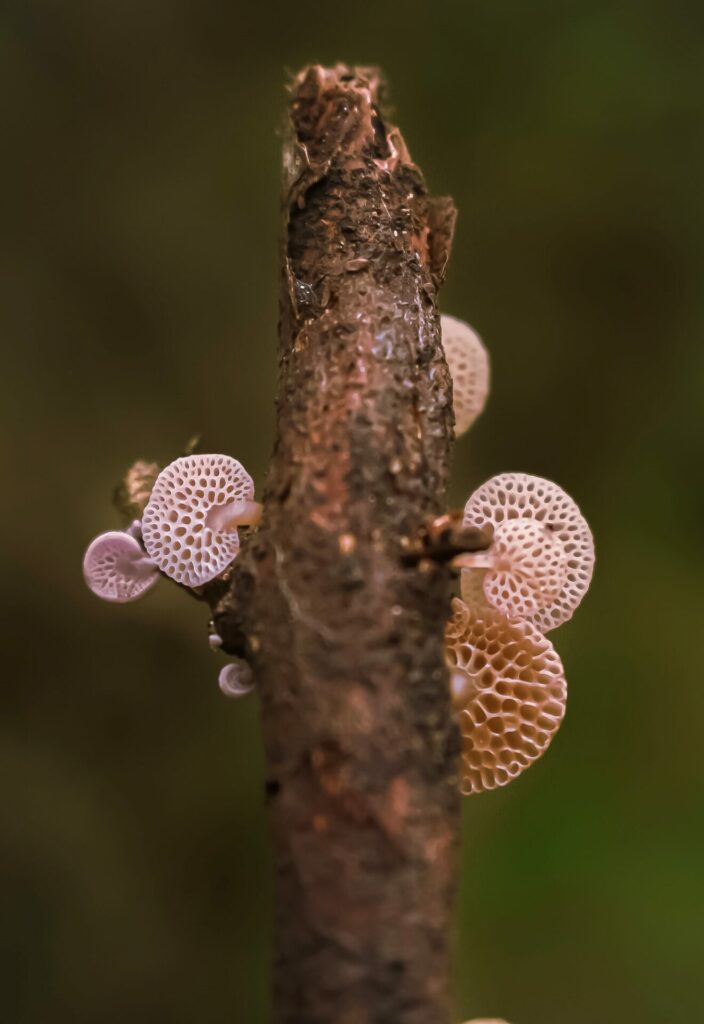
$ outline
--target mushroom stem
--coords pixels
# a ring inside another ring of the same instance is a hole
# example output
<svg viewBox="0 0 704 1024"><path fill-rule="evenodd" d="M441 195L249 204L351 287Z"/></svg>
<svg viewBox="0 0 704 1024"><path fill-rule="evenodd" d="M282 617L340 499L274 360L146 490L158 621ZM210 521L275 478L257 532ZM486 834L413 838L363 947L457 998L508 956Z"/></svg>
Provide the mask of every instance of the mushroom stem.
<svg viewBox="0 0 704 1024"><path fill-rule="evenodd" d="M119 571L129 574L138 579L143 579L148 577L154 573L156 567L154 561L145 553L134 559L127 558L117 560L116 566Z"/></svg>
<svg viewBox="0 0 704 1024"><path fill-rule="evenodd" d="M491 551L483 552L468 552L459 554L453 558L451 565L455 568L464 569L489 569L494 567L494 557Z"/></svg>
<svg viewBox="0 0 704 1024"><path fill-rule="evenodd" d="M213 528L227 531L235 529L241 526L256 526L261 519L263 508L262 504L254 501L236 501L212 510L208 517L209 525Z"/></svg>

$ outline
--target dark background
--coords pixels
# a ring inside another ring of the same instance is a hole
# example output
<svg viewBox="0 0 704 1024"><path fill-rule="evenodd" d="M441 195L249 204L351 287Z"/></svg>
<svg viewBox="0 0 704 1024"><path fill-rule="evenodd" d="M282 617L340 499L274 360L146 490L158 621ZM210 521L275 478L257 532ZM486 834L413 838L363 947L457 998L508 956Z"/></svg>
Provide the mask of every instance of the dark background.
<svg viewBox="0 0 704 1024"><path fill-rule="evenodd" d="M514 1024L671 1024L704 1020L703 611L704 190L704 8L696 3L505 0L325 4L304 0L243 5L214 0L5 0L0 7L1 247L2 667L0 730L0 859L3 893L0 1016L11 1024L217 1024L266 1022L271 903L256 698L227 703L215 684L222 659L207 650L205 611L164 583L141 603L115 608L85 591L79 566L88 539L117 523L110 491L134 456L171 460L195 431L204 431L207 448L236 455L261 485L272 441L277 293L279 138L286 75L310 60L378 62L387 72L398 121L434 192L454 195L461 217L442 308L474 323L492 352L494 389L483 419L457 447L451 498L459 505L480 481L502 470L523 470L556 479L577 499L592 525L599 549L595 583L574 620L554 635L570 684L569 716L546 757L508 789L466 801L457 1017L502 1014Z"/></svg>

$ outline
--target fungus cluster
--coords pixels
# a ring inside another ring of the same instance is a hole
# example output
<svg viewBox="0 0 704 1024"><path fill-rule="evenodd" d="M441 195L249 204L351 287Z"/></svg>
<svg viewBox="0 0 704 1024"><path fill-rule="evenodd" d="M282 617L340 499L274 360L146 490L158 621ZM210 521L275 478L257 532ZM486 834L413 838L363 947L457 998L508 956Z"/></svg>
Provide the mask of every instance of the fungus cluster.
<svg viewBox="0 0 704 1024"><path fill-rule="evenodd" d="M353 959L356 930L365 940L373 915L347 901L351 908L352 928L342 912L332 926L314 931L322 910L315 898L317 881L323 879L323 916L328 918L330 864L341 864L345 889L354 892L358 874L366 886L365 868L369 866L381 879L384 872L372 861L382 831L382 869L386 860L392 869L408 855L420 863L402 877L401 907L414 876L430 865L429 884L419 893L421 905L407 916L412 928L430 909L430 971L426 1001L414 978L395 1002L419 1021L425 1004L437 1006L444 979L439 965L442 952L443 901L436 900L433 886L444 896L451 868L452 821L439 831L435 819L429 831L421 829L420 816L434 791L444 798L442 773L436 765L411 764L409 753L420 761L429 745L415 716L419 708L437 709L422 693L410 701L412 715L402 708L403 724L399 727L397 693L379 700L375 694L368 706L373 711L376 702L391 721L379 723L374 743L341 737L348 721L333 722L330 711L339 701L324 693L322 710L308 693L316 675L322 676L328 658L335 670L325 682L331 692L340 680L354 699L350 707L364 721L367 705L364 683L375 689L384 651L373 650L373 679L365 678L364 666L341 666L340 647L322 615L309 623L295 594L285 591L285 573L278 574L280 560L290 556L285 545L276 548L277 535L250 554L261 559L255 585L264 580L264 589L278 586L286 601L272 601L270 615L286 614L300 618L309 636L289 633L300 665L280 681L280 692L267 705L272 708L269 732L284 782L293 782L277 797L276 824L283 837L284 874L295 874L293 910L284 907L284 953L291 953L295 981L297 945L321 947L330 938L341 947L341 979L356 984L366 966ZM507 784L544 753L563 720L567 695L564 667L546 633L570 618L586 591L593 568L593 540L577 506L552 483L519 474L505 474L486 483L468 500L463 523L492 537L487 552L459 556L454 562L461 572L461 597L453 601L453 612L444 634L452 697L462 736L461 788L467 795ZM437 284L443 274L454 220L452 203L427 200L418 172L408 161L399 135L400 171L386 191L395 200L389 212L382 195L375 196L373 204L360 200L360 218L369 235L378 198L392 227L397 251L384 256L385 221L378 244L355 246L354 213L338 215L346 200L344 188L335 190L331 203L309 204L308 235L302 239L307 251L285 266L297 293L310 294L321 301L296 303L296 295L291 300L295 315L282 331L283 347L291 344L296 352L304 329L338 349L349 337L350 365L357 376L367 377L367 358L387 358L368 342L369 320L379 319L378 309L393 305L393 276L404 270L409 283L396 297L397 318L404 317L407 326L420 316L418 302L412 301L415 286L421 288L425 315L433 306L431 275ZM152 463L136 463L119 498L124 509L137 519L130 529L102 534L90 544L84 559L84 574L91 591L108 601L129 602L145 594L162 575L203 597L220 597L222 585L200 592L214 580L223 579L240 552L239 528L258 524L262 508L254 502L254 482L239 462L224 455L188 455L177 459L160 472ZM365 137L366 123L390 152L390 160L375 160L383 171L396 168L395 128L388 131L376 115L376 83L367 83L368 70L314 67L297 80L297 108L304 107L291 122L296 132L286 148L288 196L303 205L306 194L327 173L321 158L338 150L345 156L341 166L351 170L353 179L380 147ZM434 478L434 452L441 462L444 456L443 418L419 403L411 408L415 381L406 381L400 360L385 372L370 374L369 399L355 378L355 406L349 401L335 413L335 426L343 422L342 412L354 416L365 442L358 447L362 452L385 425L383 416L375 416L374 399L397 375L398 398L414 413L412 443L420 472ZM472 327L446 314L441 318L441 339L451 378L456 434L463 435L483 412L489 390L489 353ZM356 563L353 570L338 574L347 589L356 587L360 571L370 565L380 580L388 572L397 585L393 567L388 564L394 547L380 543L386 525L396 537L408 517L390 497L383 519L379 517L383 494L368 494L370 502L378 502L376 515L364 516L359 539L353 531L337 534L339 557ZM455 546L448 544L441 553L424 542L430 530L408 540L410 557L398 560L397 575L416 573L411 586L421 588L430 574L426 553L443 563L463 545L469 548L469 529ZM320 118L312 104L309 87L324 80L363 82L363 93L355 83L350 102L356 103L355 89L362 98L361 113L345 107L342 117L337 100ZM314 221L326 226L318 240L320 249L335 249L334 260L351 272L363 270L364 285L349 287L340 272L330 286L322 278L324 266L315 267ZM221 693L234 699L250 692L254 686L250 664L237 660L225 665L218 675ZM370 764L373 793L364 792L364 772L357 771L357 759L385 740L391 747L388 763ZM308 416L308 431L294 416L282 416L282 429L301 432L310 452L322 446L306 433L325 435L325 417ZM413 487L408 487L408 474L400 457L389 460L389 473L399 480L398 493L412 501ZM340 455L332 496L324 495L327 503L345 503L346 460ZM345 860L345 817L354 832L373 835ZM397 967L401 987L404 967L413 966L412 958L390 961L391 945L398 945L397 937L377 944L391 966ZM252 616L242 615L250 651L261 642L250 627L267 593L257 594ZM363 620L364 590L347 596L350 623ZM366 258L338 258L340 229L350 250L373 251L375 267ZM294 737L291 750L279 751L286 742L285 730L307 716L308 731ZM377 551L383 550L383 565L378 570L362 548L369 534ZM330 997L340 979L324 975L320 1005L333 1003ZM376 474L360 472L355 451L349 460L355 470L355 492ZM316 847L329 847L321 861L303 865L309 877L301 879L301 864ZM425 362L410 342L413 376L422 373ZM411 670L413 659L398 647L387 654ZM304 503L298 507L308 526L323 520ZM227 646L211 624L208 641L213 651ZM297 679L308 663L314 667L307 688ZM364 337L363 359L356 368L353 348ZM396 750L411 728L419 726L407 749ZM322 582L331 594L338 582L333 570ZM403 586L383 587L383 593L401 599ZM428 637L427 654L431 661L440 637ZM431 504L422 486L414 488L423 508ZM442 736L442 722L429 722L429 731ZM297 377L285 378L285 353L283 387L292 388ZM310 160L305 141L330 143L312 148ZM505 1024L497 1019L466 1022L466 1024ZM277 779L268 780L270 793L282 788ZM335 958L319 957L335 973ZM391 606L394 617L407 610L401 604ZM386 260L389 280L378 280ZM322 217L328 204L332 210L332 221ZM398 417L410 432L411 417ZM298 405L309 402L308 385ZM392 635L384 621L378 634ZM301 153L309 170L298 166ZM421 937L421 959L428 943ZM396 639L405 615L393 630ZM234 619L241 609L229 606Z"/></svg>
<svg viewBox="0 0 704 1024"><path fill-rule="evenodd" d="M506 785L544 752L564 717L567 691L562 661L545 634L570 618L586 592L593 572L594 548L591 532L576 503L553 482L524 474L503 474L488 481L470 496L465 507L463 524L494 531L488 552L457 556L454 564L462 570L461 599L455 599L445 638L446 658L451 675L451 691L462 738L461 789L466 795Z"/></svg>
<svg viewBox="0 0 704 1024"><path fill-rule="evenodd" d="M261 515L261 506L254 502L254 482L238 461L225 455L193 454L176 459L157 475L155 466L150 490L143 494L149 475L140 472L142 518L123 531L109 531L98 536L90 544L84 557L83 569L85 581L92 592L105 600L122 603L138 599L157 582L160 573L189 588L200 588L226 571L239 552L238 527L257 525ZM227 665L220 674L220 689L229 696L239 696L252 689L241 667Z"/></svg>
<svg viewBox="0 0 704 1024"><path fill-rule="evenodd" d="M471 495L464 509L464 525L491 532L489 551L458 556L453 563L461 570L461 600L456 598L445 638L446 659L451 671L452 697L463 739L461 789L468 794L505 785L544 752L565 714L566 686L561 660L544 634L569 619L589 586L595 553L590 530L574 501L552 482L523 474L503 474L490 479ZM123 484L120 507L142 515L126 531L111 531L93 539L86 552L83 569L88 587L98 596L117 603L135 600L151 589L161 574L196 592L226 571L239 553L239 527L257 525L261 514L251 477L236 459L219 454L190 454L176 459L160 472L154 463L136 463ZM457 434L466 432L484 408L489 389L489 361L486 349L473 329L455 317L441 316L442 341L453 384L453 400ZM245 662L232 662L223 668L218 679L221 691L230 698L243 695L253 688L251 669ZM214 631L208 638L212 650L220 649L222 639Z"/></svg>
<svg viewBox="0 0 704 1024"><path fill-rule="evenodd" d="M456 556L453 565L461 570L461 599L455 599L445 638L446 661L450 670L452 699L462 736L461 789L467 795L507 784L544 752L563 719L566 703L566 684L562 663L551 642L543 634L569 620L589 587L594 565L594 547L591 532L576 503L553 482L524 474L505 473L493 478L474 491L465 505L463 524L490 532L492 539L488 551ZM469 325L451 316L441 316L442 343L452 380L456 435L466 432L483 410L489 390L489 358L482 341Z"/></svg>

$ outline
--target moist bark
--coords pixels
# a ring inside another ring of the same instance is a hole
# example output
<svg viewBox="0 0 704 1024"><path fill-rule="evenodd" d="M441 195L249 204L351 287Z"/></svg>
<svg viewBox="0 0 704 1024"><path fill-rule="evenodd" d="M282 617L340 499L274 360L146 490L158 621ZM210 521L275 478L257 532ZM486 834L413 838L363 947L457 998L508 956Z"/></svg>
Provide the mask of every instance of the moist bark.
<svg viewBox="0 0 704 1024"><path fill-rule="evenodd" d="M451 200L431 199L398 131L383 114L382 82L375 68L308 67L292 82L285 129L277 438L266 484L262 524L244 543L231 575L207 594L226 649L250 660L260 693L276 883L273 1020L281 1024L448 1024L451 926L459 838L458 733L452 719L442 646L443 628L450 611L450 575L445 558L432 556L428 525L444 507L452 434L451 385L440 342L437 292L447 264L455 215Z"/></svg>

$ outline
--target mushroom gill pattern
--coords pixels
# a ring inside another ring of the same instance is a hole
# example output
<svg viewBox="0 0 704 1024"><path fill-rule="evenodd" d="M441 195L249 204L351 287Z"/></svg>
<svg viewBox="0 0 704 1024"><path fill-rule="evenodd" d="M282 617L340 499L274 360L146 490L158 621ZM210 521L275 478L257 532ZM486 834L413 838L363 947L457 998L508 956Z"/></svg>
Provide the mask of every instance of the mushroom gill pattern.
<svg viewBox="0 0 704 1024"><path fill-rule="evenodd" d="M460 789L466 795L505 786L542 755L550 743L564 716L567 690L562 663L550 641L528 622L508 620L493 608L469 606L454 598L452 616L446 628L445 639L446 658L450 671L453 701L462 738Z"/></svg>
<svg viewBox="0 0 704 1024"><path fill-rule="evenodd" d="M503 473L488 480L473 493L465 504L464 525L485 528L491 524L496 529L500 524L513 519L534 519L550 530L561 544L566 562L562 587L553 601L529 614L530 621L542 632L548 632L570 619L589 587L594 567L594 541L588 525L575 501L556 484L543 478L521 473Z"/></svg>
<svg viewBox="0 0 704 1024"><path fill-rule="evenodd" d="M541 610L555 603L567 581L567 557L563 544L549 527L534 518L503 519L496 527L492 546L493 568L484 576L484 593L489 604L510 618L531 619Z"/></svg>
<svg viewBox="0 0 704 1024"><path fill-rule="evenodd" d="M156 583L159 577L156 566L147 559L137 540L128 533L121 531L109 531L98 536L91 542L84 556L83 568L84 578L90 590L97 596L105 600L120 603L130 602L139 598Z"/></svg>
<svg viewBox="0 0 704 1024"><path fill-rule="evenodd" d="M252 499L254 491L253 481L238 461L228 456L215 454L198 454L179 458L166 467L159 475L144 513L142 529L145 546L150 556L164 573L181 584L191 587L201 586L224 571L240 551L238 530L219 528L213 520L213 515L225 506Z"/></svg>

